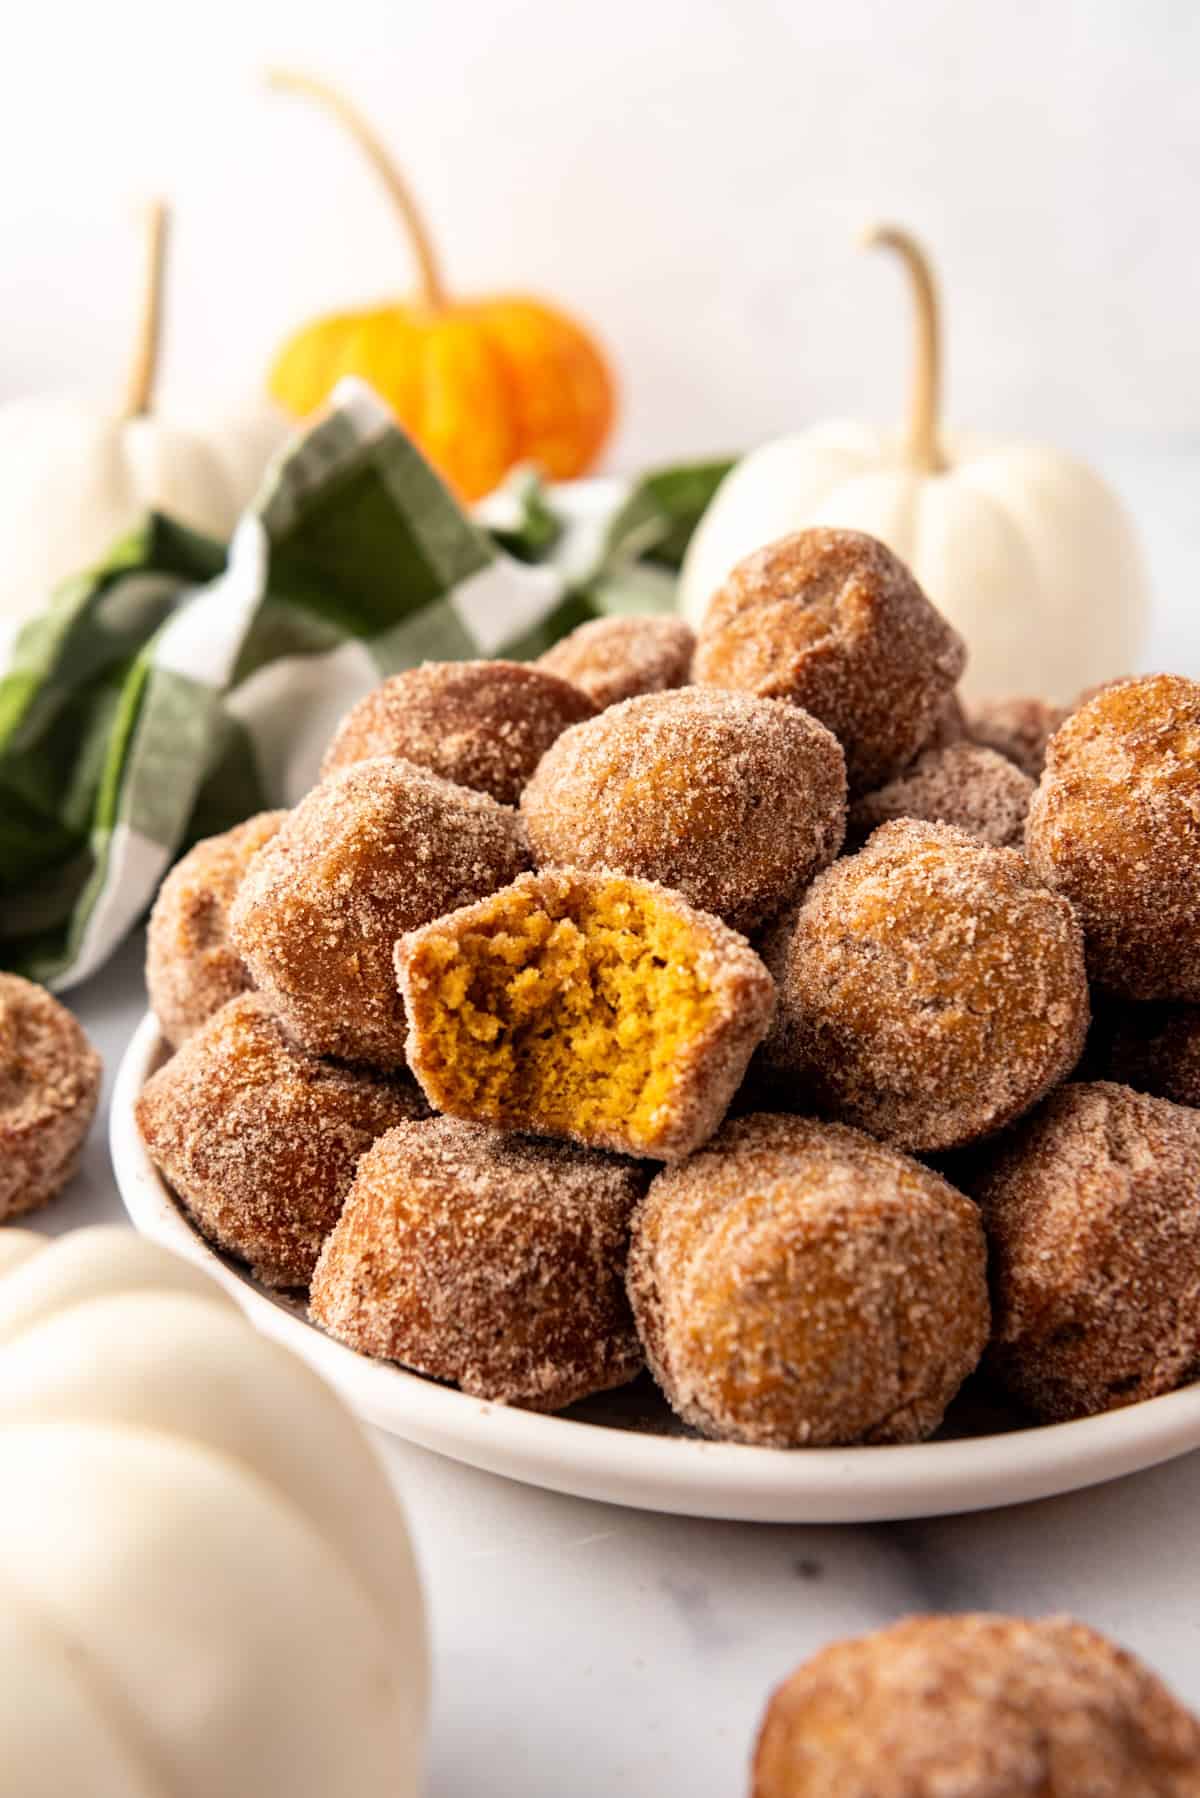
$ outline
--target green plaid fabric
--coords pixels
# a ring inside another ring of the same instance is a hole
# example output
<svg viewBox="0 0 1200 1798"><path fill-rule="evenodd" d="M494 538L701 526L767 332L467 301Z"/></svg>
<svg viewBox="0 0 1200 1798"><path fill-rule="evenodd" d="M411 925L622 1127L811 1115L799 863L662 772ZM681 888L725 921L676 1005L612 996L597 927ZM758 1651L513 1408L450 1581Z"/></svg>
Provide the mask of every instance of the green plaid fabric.
<svg viewBox="0 0 1200 1798"><path fill-rule="evenodd" d="M560 518L552 495L526 474L492 499L480 522L468 516L368 388L346 381L326 416L286 452L226 548L157 515L115 548L103 566L67 582L44 614L22 630L0 672L0 963L62 990L92 974L143 915L172 860L187 845L268 806L295 803L313 782L324 746L343 712L382 677L427 659L535 656L577 623L606 611L669 609L681 547L727 464L664 472L635 485L602 483L590 517Z"/></svg>

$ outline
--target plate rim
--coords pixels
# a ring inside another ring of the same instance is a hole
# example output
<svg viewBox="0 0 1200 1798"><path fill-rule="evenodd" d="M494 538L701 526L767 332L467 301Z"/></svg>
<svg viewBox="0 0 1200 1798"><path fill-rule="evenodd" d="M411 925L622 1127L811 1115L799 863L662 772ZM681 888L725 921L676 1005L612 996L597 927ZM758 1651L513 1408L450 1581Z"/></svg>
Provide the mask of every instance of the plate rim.
<svg viewBox="0 0 1200 1798"><path fill-rule="evenodd" d="M198 1232L152 1164L136 1122L135 1102L164 1045L156 1018L147 1010L127 1045L116 1074L109 1116L110 1149L117 1189L134 1228L206 1269L259 1327L300 1355L334 1387L360 1419L414 1444L493 1473L559 1492L672 1514L773 1523L869 1522L957 1514L1063 1494L1124 1476L1200 1448L1200 1382L1142 1403L1077 1421L923 1444L786 1450L663 1435L528 1411L473 1397L388 1362L373 1360L332 1339L222 1259Z"/></svg>

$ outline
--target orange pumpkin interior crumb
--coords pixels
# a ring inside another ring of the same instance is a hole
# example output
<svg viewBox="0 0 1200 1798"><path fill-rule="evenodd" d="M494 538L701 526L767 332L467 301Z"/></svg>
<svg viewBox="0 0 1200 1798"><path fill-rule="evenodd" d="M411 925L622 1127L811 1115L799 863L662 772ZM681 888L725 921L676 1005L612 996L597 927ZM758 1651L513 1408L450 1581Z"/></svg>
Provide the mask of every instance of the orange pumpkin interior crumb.
<svg viewBox="0 0 1200 1798"><path fill-rule="evenodd" d="M650 1146L679 1083L678 1058L711 1025L717 1002L696 965L697 931L678 912L618 880L597 891L556 899L555 916L526 891L496 897L487 921L461 933L428 931L411 964L434 1003L421 1006L422 1080L438 1107L476 1118L600 1140L618 1129L635 1149Z"/></svg>

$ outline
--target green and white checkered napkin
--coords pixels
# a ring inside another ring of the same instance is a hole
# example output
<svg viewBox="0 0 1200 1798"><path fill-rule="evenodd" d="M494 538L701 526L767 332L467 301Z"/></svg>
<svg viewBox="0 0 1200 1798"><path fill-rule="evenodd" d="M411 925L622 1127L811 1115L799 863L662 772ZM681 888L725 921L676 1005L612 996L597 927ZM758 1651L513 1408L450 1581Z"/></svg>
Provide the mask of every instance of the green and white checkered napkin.
<svg viewBox="0 0 1200 1798"><path fill-rule="evenodd" d="M325 418L286 452L227 548L157 515L116 547L104 565L65 584L45 614L23 629L0 673L0 963L62 990L92 974L143 915L172 859L188 844L265 807L295 803L315 780L322 751L343 712L382 677L426 659L535 656L582 620L608 610L667 610L686 538L728 463L665 470L636 484L596 483L583 514L564 519L532 476L519 479L489 502L483 523L470 519L368 388L346 381Z"/></svg>

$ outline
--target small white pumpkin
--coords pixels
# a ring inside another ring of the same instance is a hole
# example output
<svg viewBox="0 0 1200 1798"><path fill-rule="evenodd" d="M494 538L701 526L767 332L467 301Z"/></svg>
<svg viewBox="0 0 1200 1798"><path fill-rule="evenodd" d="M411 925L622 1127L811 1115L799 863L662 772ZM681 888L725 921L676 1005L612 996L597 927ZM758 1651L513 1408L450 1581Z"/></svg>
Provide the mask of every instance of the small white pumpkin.
<svg viewBox="0 0 1200 1798"><path fill-rule="evenodd" d="M926 593L967 639L968 663L962 686L969 698L1027 691L1066 701L1083 687L1136 667L1149 603L1142 554L1130 518L1100 477L1086 466L1044 446L942 436L939 429L940 341L937 300L929 263L911 236L885 226L866 240L898 252L911 277L916 305L917 339L910 423L905 439L853 422L831 423L766 444L740 461L723 481L694 535L681 572L680 607L690 622L699 625L715 590L740 558L790 531L818 524L858 529L882 539L910 566Z"/></svg>
<svg viewBox="0 0 1200 1798"><path fill-rule="evenodd" d="M264 406L202 432L161 421L152 410L160 343L167 232L166 208L158 202L148 211L146 275L142 316L123 408L108 417L69 393L16 398L0 408L0 627L21 622L42 610L57 583L96 562L149 510L159 510L198 530L223 539L229 536L242 509L253 497L269 460L291 429L283 415Z"/></svg>
<svg viewBox="0 0 1200 1798"><path fill-rule="evenodd" d="M92 1798L187 1798L411 1798L417 1790L427 1702L426 1633L421 1595L403 1516L365 1437L331 1391L297 1358L257 1333L205 1274L129 1231L92 1227L53 1241L18 1229L0 1233L0 1786L25 1798L87 1793Z"/></svg>

